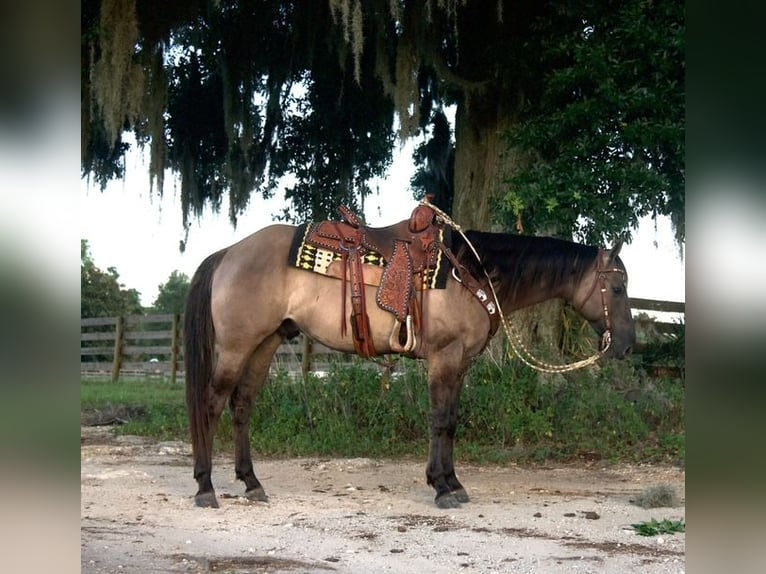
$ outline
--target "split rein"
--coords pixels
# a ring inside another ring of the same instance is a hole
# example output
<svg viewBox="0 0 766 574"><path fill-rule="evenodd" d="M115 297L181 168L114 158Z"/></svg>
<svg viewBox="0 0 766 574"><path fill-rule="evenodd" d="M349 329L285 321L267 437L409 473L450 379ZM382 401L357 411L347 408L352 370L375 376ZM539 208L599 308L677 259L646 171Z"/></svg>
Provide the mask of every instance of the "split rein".
<svg viewBox="0 0 766 574"><path fill-rule="evenodd" d="M611 322L606 301L606 274L616 272L624 274L624 271L618 268L598 269L595 281L583 301L583 306L590 297L600 281L601 300L603 313L606 327L600 343L600 350L596 353L589 357L569 364L559 365L548 363L534 356L524 343L510 322L504 315L492 282L482 263L478 253L459 225L455 222L441 209L425 200L420 205L426 205L434 211L441 220L455 230L461 235L481 266L494 299L500 319L507 337L516 356L525 364L535 370L549 374L570 372L593 364L605 354L611 345Z"/></svg>
<svg viewBox="0 0 766 574"><path fill-rule="evenodd" d="M602 336L599 351L585 359L564 365L556 365L545 362L533 356L524 344L517 332L507 323L501 311L501 319L514 351L521 361L533 369L547 373L561 373L573 371L595 363L607 352L611 344L611 322L606 301L606 273L615 272L624 273L621 269L615 268L597 270L597 276L589 293L584 300L584 302L588 300L595 289L596 285L600 280L601 302L606 328ZM523 350L524 355L519 351L519 347Z"/></svg>

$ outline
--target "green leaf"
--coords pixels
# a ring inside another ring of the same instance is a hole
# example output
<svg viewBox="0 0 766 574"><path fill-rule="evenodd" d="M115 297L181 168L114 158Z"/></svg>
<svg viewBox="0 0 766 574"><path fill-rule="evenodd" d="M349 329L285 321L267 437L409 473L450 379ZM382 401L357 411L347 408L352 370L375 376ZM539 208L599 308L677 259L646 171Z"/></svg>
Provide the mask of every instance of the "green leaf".
<svg viewBox="0 0 766 574"><path fill-rule="evenodd" d="M662 534L673 534L683 532L685 532L685 522L682 520L677 520L673 521L666 519L658 522L655 518L651 520L636 524L631 525L638 535L650 537Z"/></svg>

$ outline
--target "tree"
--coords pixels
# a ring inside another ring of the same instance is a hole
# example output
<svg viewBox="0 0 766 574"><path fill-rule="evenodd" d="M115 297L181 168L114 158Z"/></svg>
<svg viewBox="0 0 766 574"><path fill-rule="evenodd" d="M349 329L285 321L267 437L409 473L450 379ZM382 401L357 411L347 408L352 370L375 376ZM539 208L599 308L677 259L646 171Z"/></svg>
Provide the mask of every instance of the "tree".
<svg viewBox="0 0 766 574"><path fill-rule="evenodd" d="M169 168L179 175L184 223L188 230L189 216L200 215L207 205L220 210L224 192L229 194L231 223L247 205L253 190L268 196L289 175L287 195L293 205L284 215L297 220L329 216L341 201L357 208L361 197L369 192L365 182L384 173L391 160L393 107L373 69L372 54L353 53L327 4L307 0L295 2L231 0L222 2L180 1L163 2L161 7L145 0L90 0L83 3L82 169L101 183L123 174L119 163L124 131L133 131L140 146L150 145L150 176L161 194L165 169ZM352 72L354 58L366 61Z"/></svg>
<svg viewBox="0 0 766 574"><path fill-rule="evenodd" d="M182 314L184 310L186 300L190 286L190 280L187 275L174 269L165 283L159 285L159 292L152 306L153 311L157 313L170 314Z"/></svg>
<svg viewBox="0 0 766 574"><path fill-rule="evenodd" d="M129 289L119 282L119 274L114 267L109 267L106 272L98 268L93 261L87 240L81 240L81 317L105 317L122 316L134 314L142 314L143 310L140 301L140 293L135 289Z"/></svg>
<svg viewBox="0 0 766 574"><path fill-rule="evenodd" d="M508 196L508 182L519 187L518 174L536 158L539 143L522 138L509 148L504 136L537 110L545 80L562 67L563 55L556 52L556 45L593 29L597 38L600 19L626 27L631 20L611 18L621 2L585 0L563 3L528 0L451 0L419 2L404 0L259 0L171 0L159 6L148 0L85 0L82 9L82 168L101 183L122 173L123 133L132 130L140 145L150 145L151 176L161 192L166 167L179 174L184 222L210 205L217 210L228 192L231 221L246 207L252 191L267 195L287 180L289 206L284 217L300 220L326 217L341 200L356 207L368 192L367 182L387 168L396 134L401 139L421 133L443 105L456 106L452 215L466 227L489 228L493 204L513 207L516 196ZM637 33L666 34L668 19L654 18L658 11L672 12L669 0L630 0ZM645 201L646 206L671 212L678 224L683 222L683 205L656 194ZM667 68L652 70L638 63L645 87L652 90L654 74L678 73L676 59L667 59ZM636 222L632 213L615 210L613 227L629 228ZM603 58L633 58L620 50L602 53ZM631 86L629 82L615 84L616 93ZM659 166L653 160L646 174L649 178ZM530 204L520 190L526 216ZM597 154L598 146L582 151ZM672 168L677 159L662 164Z"/></svg>
<svg viewBox="0 0 766 574"><path fill-rule="evenodd" d="M628 0L621 2L579 2L577 13L565 6L538 18L534 24L534 40L527 43L528 77L521 81L526 93L516 121L507 129L507 153L518 161L507 173L495 203L501 227L523 233L557 235L598 245L609 245L619 239L628 239L643 215L669 215L674 225L678 246L682 249L685 234L684 219L684 6L677 3ZM514 321L533 343L562 341L564 305L554 301L517 314ZM424 145L417 152L425 160L413 180L413 186L425 192L434 187L434 158L449 158L449 149L439 152Z"/></svg>
<svg viewBox="0 0 766 574"><path fill-rule="evenodd" d="M561 24L572 16L560 14L539 23L541 58L545 72L538 92L524 104L519 123L509 132L509 143L529 160L513 174L501 203L509 224L529 232L557 230L566 237L599 245L630 238L630 232L645 215L670 215L680 248L685 236L684 215L684 43L683 3L628 0L617 2L587 2L572 23Z"/></svg>

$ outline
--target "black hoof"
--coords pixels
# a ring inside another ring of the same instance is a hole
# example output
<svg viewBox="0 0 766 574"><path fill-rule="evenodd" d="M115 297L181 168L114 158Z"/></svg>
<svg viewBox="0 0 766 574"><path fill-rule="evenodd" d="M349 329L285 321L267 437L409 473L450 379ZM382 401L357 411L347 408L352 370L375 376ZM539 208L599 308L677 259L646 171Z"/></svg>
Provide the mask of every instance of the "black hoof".
<svg viewBox="0 0 766 574"><path fill-rule="evenodd" d="M470 502L469 496L463 487L453 491L450 493L455 497L458 502L462 503L466 503Z"/></svg>
<svg viewBox="0 0 766 574"><path fill-rule="evenodd" d="M268 502L268 497L262 487L258 487L253 489L246 491L244 496L249 500L253 501Z"/></svg>
<svg viewBox="0 0 766 574"><path fill-rule="evenodd" d="M195 496L195 502L196 506L203 508L220 508L214 491L209 491L202 493L197 493Z"/></svg>
<svg viewBox="0 0 766 574"><path fill-rule="evenodd" d="M444 509L460 508L460 503L456 497L451 493L447 493L437 496L435 500L437 507Z"/></svg>

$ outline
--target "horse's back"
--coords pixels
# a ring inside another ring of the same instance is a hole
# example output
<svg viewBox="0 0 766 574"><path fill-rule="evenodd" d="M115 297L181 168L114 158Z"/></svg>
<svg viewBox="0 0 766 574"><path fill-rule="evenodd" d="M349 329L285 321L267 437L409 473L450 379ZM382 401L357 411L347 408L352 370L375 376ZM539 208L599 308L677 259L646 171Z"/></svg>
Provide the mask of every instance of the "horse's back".
<svg viewBox="0 0 766 574"><path fill-rule="evenodd" d="M286 265L288 249L297 228L291 225L275 224L262 228L227 248L226 253L219 266L216 273L216 280L220 282L225 278L246 279L247 275L253 271L270 267L284 255L283 260Z"/></svg>

